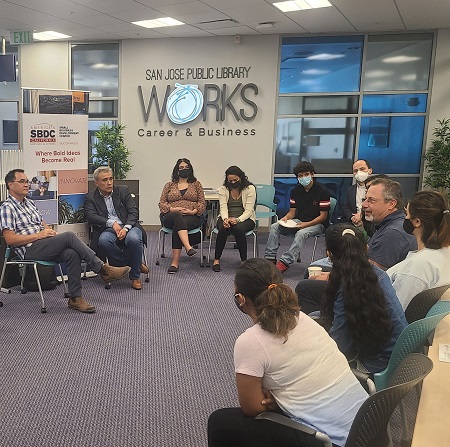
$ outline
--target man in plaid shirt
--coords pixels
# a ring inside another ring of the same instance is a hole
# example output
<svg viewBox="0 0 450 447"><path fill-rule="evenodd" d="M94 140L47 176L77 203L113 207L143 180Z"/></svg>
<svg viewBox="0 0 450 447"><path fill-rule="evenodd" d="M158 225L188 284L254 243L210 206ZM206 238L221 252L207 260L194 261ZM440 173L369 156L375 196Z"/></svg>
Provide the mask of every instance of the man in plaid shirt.
<svg viewBox="0 0 450 447"><path fill-rule="evenodd" d="M93 271L99 273L105 282L116 280L121 278L129 272L130 267L114 267L104 263L96 256L94 252L76 237L73 232L58 233L43 221L34 202L27 197L30 183L22 169L14 169L5 176L5 183L9 192L9 198L0 206L0 224L3 236L7 244L13 247L17 254L23 259L66 262L68 267L68 285L69 295L68 308L87 313L95 313L95 307L87 302L81 295L81 260L86 261L92 267Z"/></svg>

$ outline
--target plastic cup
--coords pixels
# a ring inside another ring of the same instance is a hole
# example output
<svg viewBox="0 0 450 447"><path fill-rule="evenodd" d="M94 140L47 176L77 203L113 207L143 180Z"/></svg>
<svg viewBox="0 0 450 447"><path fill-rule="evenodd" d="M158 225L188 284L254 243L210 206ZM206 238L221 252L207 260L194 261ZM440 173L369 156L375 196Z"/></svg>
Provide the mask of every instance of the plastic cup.
<svg viewBox="0 0 450 447"><path fill-rule="evenodd" d="M317 276L321 274L322 272L322 267L316 266L310 266L312 267L308 267L308 273L309 277Z"/></svg>

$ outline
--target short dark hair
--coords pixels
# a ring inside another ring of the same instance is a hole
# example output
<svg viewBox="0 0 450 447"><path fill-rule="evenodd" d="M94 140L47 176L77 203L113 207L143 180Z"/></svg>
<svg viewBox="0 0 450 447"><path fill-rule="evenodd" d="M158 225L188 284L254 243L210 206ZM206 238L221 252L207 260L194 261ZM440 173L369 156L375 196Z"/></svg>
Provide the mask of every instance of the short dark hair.
<svg viewBox="0 0 450 447"><path fill-rule="evenodd" d="M314 166L309 162L303 161L302 161L295 166L293 170L294 175L296 175L296 176L300 173L302 173L309 172L314 174L315 172Z"/></svg>
<svg viewBox="0 0 450 447"><path fill-rule="evenodd" d="M374 175L370 175L365 181L364 183L367 188L369 184L369 187L371 183L375 180L379 178L383 178L388 179L389 177L385 174L372 174Z"/></svg>
<svg viewBox="0 0 450 447"><path fill-rule="evenodd" d="M22 173L26 172L22 169L19 168L9 171L5 177L5 183L8 190L9 190L9 183L14 181L16 173Z"/></svg>
<svg viewBox="0 0 450 447"><path fill-rule="evenodd" d="M365 159L358 159L353 162L355 163L359 161L361 161L365 162L366 165L369 170L371 167L370 163Z"/></svg>
<svg viewBox="0 0 450 447"><path fill-rule="evenodd" d="M197 179L195 178L193 168L191 163L189 159L185 158L181 158L179 159L178 159L173 169L172 176L172 182L178 182L179 180L179 167L180 163L184 162L184 163L188 164L188 169L190 170L189 175L187 179L188 183L192 183L196 181Z"/></svg>

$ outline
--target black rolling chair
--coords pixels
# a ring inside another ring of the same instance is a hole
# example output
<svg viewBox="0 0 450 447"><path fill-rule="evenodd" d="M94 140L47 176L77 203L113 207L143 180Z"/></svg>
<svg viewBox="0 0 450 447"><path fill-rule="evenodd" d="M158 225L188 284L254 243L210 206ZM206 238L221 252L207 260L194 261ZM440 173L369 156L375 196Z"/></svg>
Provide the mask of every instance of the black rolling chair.
<svg viewBox="0 0 450 447"><path fill-rule="evenodd" d="M391 378L389 387L368 397L357 413L353 422L346 442L345 447L388 447L391 443L388 425L393 412L399 403L407 393L424 379L432 371L433 363L429 358L421 354L409 354L399 365ZM278 413L264 412L257 416L256 419L263 419L272 421L312 435L326 447L332 447L331 440L326 434L319 432Z"/></svg>

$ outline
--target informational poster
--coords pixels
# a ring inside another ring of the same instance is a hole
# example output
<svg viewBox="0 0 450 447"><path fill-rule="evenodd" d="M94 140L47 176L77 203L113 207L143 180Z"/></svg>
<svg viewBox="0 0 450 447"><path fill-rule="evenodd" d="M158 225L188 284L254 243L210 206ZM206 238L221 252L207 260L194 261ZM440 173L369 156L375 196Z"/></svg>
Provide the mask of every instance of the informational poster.
<svg viewBox="0 0 450 447"><path fill-rule="evenodd" d="M84 241L87 230L83 210L84 195L88 190L88 105L89 95L85 92L79 92L52 90L31 89L24 91L24 104L22 116L22 135L24 162L24 168L31 181L29 196L36 204L43 218L47 224L56 226L57 231L74 231Z"/></svg>

